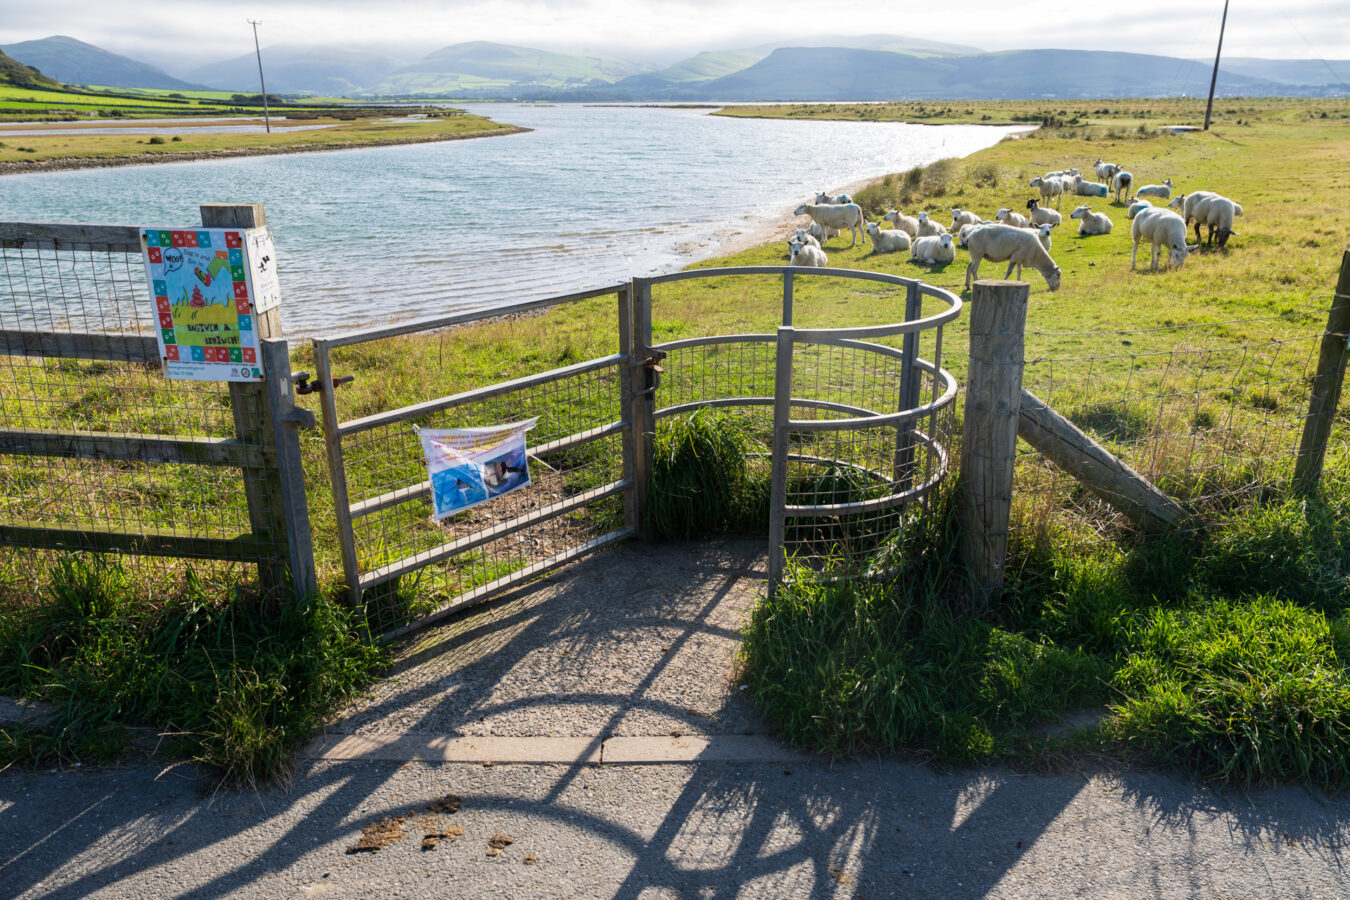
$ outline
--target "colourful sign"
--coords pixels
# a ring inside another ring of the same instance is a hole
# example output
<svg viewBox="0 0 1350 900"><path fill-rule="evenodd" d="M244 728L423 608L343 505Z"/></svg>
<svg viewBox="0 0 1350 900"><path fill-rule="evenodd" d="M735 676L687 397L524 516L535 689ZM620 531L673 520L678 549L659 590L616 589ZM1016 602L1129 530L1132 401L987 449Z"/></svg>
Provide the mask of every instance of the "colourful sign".
<svg viewBox="0 0 1350 900"><path fill-rule="evenodd" d="M427 464L432 491L433 520L439 520L530 484L531 480L526 451L525 433L535 426L537 418L517 423L498 426L455 429L422 429L418 432Z"/></svg>
<svg viewBox="0 0 1350 900"><path fill-rule="evenodd" d="M280 304L275 269L275 255L267 229L141 229L147 274L159 324L158 339L164 374L167 378L221 381L263 381L255 314Z"/></svg>

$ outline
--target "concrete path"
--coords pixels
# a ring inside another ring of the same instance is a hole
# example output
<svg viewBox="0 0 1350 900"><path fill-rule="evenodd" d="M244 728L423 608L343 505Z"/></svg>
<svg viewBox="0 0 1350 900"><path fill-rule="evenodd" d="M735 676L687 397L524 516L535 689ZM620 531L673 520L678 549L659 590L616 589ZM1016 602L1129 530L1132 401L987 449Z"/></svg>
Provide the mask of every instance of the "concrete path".
<svg viewBox="0 0 1350 900"><path fill-rule="evenodd" d="M893 759L831 764L776 744L730 678L738 624L762 584L760 543L650 549L632 545L613 550L421 637L401 658L394 677L317 738L289 786L255 793L210 792L194 768L145 762L107 769L8 773L0 777L0 897L777 897L1214 898L1350 896L1343 859L1350 836L1350 801L1295 788L1231 794L1153 773L1023 776L999 769L944 771Z"/></svg>

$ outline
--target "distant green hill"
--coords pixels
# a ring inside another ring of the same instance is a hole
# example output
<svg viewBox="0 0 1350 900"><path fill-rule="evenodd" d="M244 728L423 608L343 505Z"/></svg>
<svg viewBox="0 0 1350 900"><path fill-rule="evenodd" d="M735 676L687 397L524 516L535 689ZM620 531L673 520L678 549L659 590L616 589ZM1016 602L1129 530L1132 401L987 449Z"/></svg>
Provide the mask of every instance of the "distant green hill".
<svg viewBox="0 0 1350 900"><path fill-rule="evenodd" d="M64 83L134 88L154 88L176 90L192 90L200 86L173 77L151 65L110 52L70 37L57 35L0 47L13 58L37 69Z"/></svg>
<svg viewBox="0 0 1350 900"><path fill-rule="evenodd" d="M60 86L58 82L44 75L36 69L13 59L0 50L0 84L10 84L18 86L27 86L51 88Z"/></svg>
<svg viewBox="0 0 1350 900"><path fill-rule="evenodd" d="M393 73L374 87L371 92L378 95L447 94L461 95L482 92L511 95L522 93L610 84L641 71L644 67L633 62L590 56L573 55L481 41L447 46Z"/></svg>
<svg viewBox="0 0 1350 900"><path fill-rule="evenodd" d="M269 92L289 93L314 93L326 96L352 96L367 90L404 65L405 61L387 55L345 47L273 45L262 49L261 54ZM188 74L192 79L221 90L258 90L258 59L253 52L241 56L199 67Z"/></svg>

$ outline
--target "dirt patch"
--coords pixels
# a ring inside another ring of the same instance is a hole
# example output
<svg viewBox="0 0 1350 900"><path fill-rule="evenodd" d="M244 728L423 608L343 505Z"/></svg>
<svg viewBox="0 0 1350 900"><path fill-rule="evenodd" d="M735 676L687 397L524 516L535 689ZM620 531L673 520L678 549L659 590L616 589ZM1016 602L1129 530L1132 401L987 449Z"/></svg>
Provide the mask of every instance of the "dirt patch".
<svg viewBox="0 0 1350 900"><path fill-rule="evenodd" d="M450 825L444 829L425 832L420 845L422 851L434 850L442 840L455 840L463 835L463 828L456 825Z"/></svg>
<svg viewBox="0 0 1350 900"><path fill-rule="evenodd" d="M405 840L408 836L401 827L407 816L395 816L383 818L366 826L359 841L345 850L348 855L365 852L374 853L392 844Z"/></svg>
<svg viewBox="0 0 1350 900"><path fill-rule="evenodd" d="M462 805L462 798L457 795L451 794L447 794L442 797L433 800L427 804L427 808L434 813L439 813L452 814L458 811Z"/></svg>

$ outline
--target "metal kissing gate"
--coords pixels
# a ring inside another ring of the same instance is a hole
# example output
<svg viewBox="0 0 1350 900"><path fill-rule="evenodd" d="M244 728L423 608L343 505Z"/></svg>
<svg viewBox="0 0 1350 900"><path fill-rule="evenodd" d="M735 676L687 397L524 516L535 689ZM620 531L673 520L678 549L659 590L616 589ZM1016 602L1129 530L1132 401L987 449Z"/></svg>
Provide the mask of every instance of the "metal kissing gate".
<svg viewBox="0 0 1350 900"><path fill-rule="evenodd" d="M339 542L350 597L365 606L373 629L390 637L412 630L496 592L623 539L643 535L653 439L662 419L706 407L724 408L764 449L771 471L770 588L784 580L788 559L839 575L869 576L886 568L878 555L911 502L924 498L948 471L956 381L941 365L943 327L961 313L957 296L911 279L874 272L771 267L689 270L501 308L466 313L313 341ZM574 362L567 347L537 347L523 363L542 370L501 381L505 374L455 370L459 360L441 355L434 378L454 391L389 410L340 410L332 386L335 370L386 352L415 352L400 340L486 320L537 313L611 296L618 353ZM452 428L501 424L539 417L528 443L530 486L434 523L429 519L432 490L415 428ZM653 289L667 282L734 277L782 280L781 323L775 333L701 336L653 344ZM826 279L847 279L858 288L895 296L902 321L854 328L799 328L794 325L794 285Z"/></svg>

